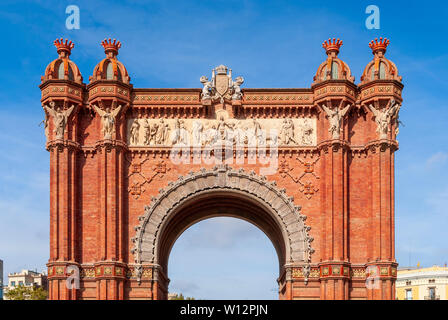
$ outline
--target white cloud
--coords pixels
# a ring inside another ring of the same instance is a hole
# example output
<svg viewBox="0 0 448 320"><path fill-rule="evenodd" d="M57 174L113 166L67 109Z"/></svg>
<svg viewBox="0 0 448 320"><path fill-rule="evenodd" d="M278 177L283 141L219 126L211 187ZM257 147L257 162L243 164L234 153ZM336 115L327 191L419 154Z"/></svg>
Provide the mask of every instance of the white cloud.
<svg viewBox="0 0 448 320"><path fill-rule="evenodd" d="M439 165L444 164L447 162L448 158L448 152L442 152L438 151L440 152L435 153L428 158L426 162L426 167L428 168L432 168Z"/></svg>
<svg viewBox="0 0 448 320"><path fill-rule="evenodd" d="M207 248L214 247L222 249L229 249L235 247L241 239L254 238L258 238L265 234L260 234L259 230L254 225L236 218L218 217L204 220L190 227L188 232L180 236L185 237L185 241L194 248ZM204 237L208 240L204 242ZM194 232L198 230L202 232Z"/></svg>

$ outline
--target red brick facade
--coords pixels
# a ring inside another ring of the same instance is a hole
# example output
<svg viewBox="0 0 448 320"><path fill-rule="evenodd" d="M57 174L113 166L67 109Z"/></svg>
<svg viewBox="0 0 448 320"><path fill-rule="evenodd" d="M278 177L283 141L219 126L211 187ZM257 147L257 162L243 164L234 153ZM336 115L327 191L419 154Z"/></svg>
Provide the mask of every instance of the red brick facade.
<svg viewBox="0 0 448 320"><path fill-rule="evenodd" d="M224 215L239 217L255 224L270 237L279 255L279 298L284 299L395 299L396 262L394 248L394 152L399 148L396 141L398 111L384 117L383 128L378 122L382 113L393 108L392 98L401 105L402 82L395 65L384 57L388 39L370 43L375 57L367 66L359 84L355 84L349 66L337 57L342 42L333 39L324 43L328 57L318 69L310 89L243 89L241 98L222 95L219 99L207 98L202 89L136 89L131 84L126 69L116 58L121 44L109 41L103 42L107 57L98 64L88 84L84 84L79 70L69 58L73 44L59 40L55 43L60 56L47 67L40 86L47 117L47 149L50 153L50 256L48 264L50 299L167 299L168 277L167 263L170 249L181 232L204 217ZM314 133L316 142L309 145L279 145L278 150L278 169L275 174L263 176L260 163L248 163L248 147L243 148L244 164L234 162L226 167L205 163L175 164L170 157L171 146L130 146L129 139L131 119L205 119L214 119L222 109L232 119L311 119L316 125ZM117 111L110 137L106 135L100 112L108 109ZM71 264L79 267L80 289L66 287L66 282ZM324 109L339 110L340 128L332 129L331 117ZM186 195L168 208L162 198L174 197L182 192ZM65 112L66 123L58 124L53 120L59 107L60 116ZM202 183L200 179L213 182L199 190L191 190ZM302 242L294 242L296 225L301 225L297 238ZM265 199L259 194L263 188L267 188ZM220 185L223 175L227 180Z"/></svg>

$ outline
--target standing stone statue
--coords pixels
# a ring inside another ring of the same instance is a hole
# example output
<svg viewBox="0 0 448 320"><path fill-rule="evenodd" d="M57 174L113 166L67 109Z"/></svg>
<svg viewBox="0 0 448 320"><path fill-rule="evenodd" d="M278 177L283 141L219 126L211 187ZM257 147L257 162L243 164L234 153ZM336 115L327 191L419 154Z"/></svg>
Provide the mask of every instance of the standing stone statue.
<svg viewBox="0 0 448 320"><path fill-rule="evenodd" d="M144 122L143 126L144 130L144 143L145 145L149 145L150 144L151 130L151 128L148 119L145 119Z"/></svg>
<svg viewBox="0 0 448 320"><path fill-rule="evenodd" d="M245 129L244 125L242 121L238 121L234 127L234 140L236 145L241 147L248 143L247 138L247 126Z"/></svg>
<svg viewBox="0 0 448 320"><path fill-rule="evenodd" d="M232 136L234 127L234 125L225 121L223 116L221 116L219 120L216 128L220 136L221 140L225 140L229 137L227 136Z"/></svg>
<svg viewBox="0 0 448 320"><path fill-rule="evenodd" d="M172 141L173 145L175 144L188 145L188 140L189 134L187 130L186 129L184 121L182 120L177 119L175 125L175 129L174 136Z"/></svg>
<svg viewBox="0 0 448 320"><path fill-rule="evenodd" d="M195 146L201 146L202 144L202 140L203 126L202 122L194 120L193 125L192 124L193 144Z"/></svg>
<svg viewBox="0 0 448 320"><path fill-rule="evenodd" d="M116 109L112 110L111 109L110 107L107 107L105 111L94 105L92 106L99 115L101 117L102 127L103 138L106 139L112 139L112 135L115 131L115 119L122 107L120 104Z"/></svg>
<svg viewBox="0 0 448 320"><path fill-rule="evenodd" d="M302 145L312 145L313 143L313 132L314 130L310 123L309 119L305 118L301 130L302 128L302 137L301 141Z"/></svg>
<svg viewBox="0 0 448 320"><path fill-rule="evenodd" d="M206 76L201 76L200 81L203 85L204 86L202 90L202 99L211 99L212 92L213 90L213 85L211 81L210 82Z"/></svg>
<svg viewBox="0 0 448 320"><path fill-rule="evenodd" d="M136 145L139 143L139 131L140 125L138 121L138 119L134 119L134 120L131 126L130 131L131 138L130 139L131 144Z"/></svg>
<svg viewBox="0 0 448 320"><path fill-rule="evenodd" d="M163 117L157 127L156 140L156 144L161 145L162 145L166 144L166 140L168 136L168 131L170 130L169 125L164 122Z"/></svg>
<svg viewBox="0 0 448 320"><path fill-rule="evenodd" d="M182 119L180 122L181 144L188 145L189 141L189 132L186 128L185 123Z"/></svg>
<svg viewBox="0 0 448 320"><path fill-rule="evenodd" d="M149 138L148 145L156 145L157 143L157 134L159 127L160 126L156 123L154 124L153 124L150 130L149 134Z"/></svg>
<svg viewBox="0 0 448 320"><path fill-rule="evenodd" d="M42 124L44 124L44 132L47 140L48 142L49 136L49 116L47 112L45 112L45 119L40 122L42 123L39 123L39 127Z"/></svg>
<svg viewBox="0 0 448 320"><path fill-rule="evenodd" d="M387 135L389 131L389 126L392 120L396 120L398 117L398 113L401 105L396 104L395 100L391 99L389 104L384 111L377 110L371 105L368 106L374 115L377 126L377 131L380 135L380 139L387 139Z"/></svg>
<svg viewBox="0 0 448 320"><path fill-rule="evenodd" d="M180 120L178 119L177 118L174 127L174 135L172 141L173 146L175 144L180 143L181 138L180 131Z"/></svg>
<svg viewBox="0 0 448 320"><path fill-rule="evenodd" d="M297 144L297 142L294 137L294 125L291 119L284 119L283 122L281 130L281 141L283 145L289 145L292 143Z"/></svg>
<svg viewBox="0 0 448 320"><path fill-rule="evenodd" d="M402 125L404 126L402 122L399 119L399 112L401 108L401 104L396 111L395 113L396 115L397 116L393 117L395 120L395 126L396 124L395 131L395 136L397 136L399 132L399 126Z"/></svg>
<svg viewBox="0 0 448 320"><path fill-rule="evenodd" d="M262 128L260 123L256 120L258 119L253 118L252 121L253 127L251 132L250 132L252 135L249 140L249 145L252 146L258 145L259 146L265 145L265 141Z"/></svg>
<svg viewBox="0 0 448 320"><path fill-rule="evenodd" d="M232 88L233 95L232 96L232 100L241 100L242 98L242 94L240 86L244 83L244 78L240 76L239 76L235 78L235 81L233 81Z"/></svg>
<svg viewBox="0 0 448 320"><path fill-rule="evenodd" d="M341 110L338 108L334 108L333 110L328 108L324 105L322 105L322 109L326 112L328 119L329 117L330 126L329 131L332 135L332 139L339 139L340 137L340 132L341 128L342 120L351 107L351 105L346 106L345 108Z"/></svg>
<svg viewBox="0 0 448 320"><path fill-rule="evenodd" d="M175 125L174 138L173 136L172 143L173 145L178 144L187 145L188 143L188 132L185 127L184 122L185 121L177 119Z"/></svg>
<svg viewBox="0 0 448 320"><path fill-rule="evenodd" d="M44 109L53 117L54 131L56 140L57 139L64 139L64 134L66 125L68 121L68 118L71 114L75 106L73 105L68 109L64 111L62 109L60 106L54 109L55 105L55 103L54 102L50 102L50 107L44 105ZM45 134L48 135L48 132Z"/></svg>
<svg viewBox="0 0 448 320"><path fill-rule="evenodd" d="M216 125L212 123L207 123L203 135L203 146L210 146L215 144L219 139L219 133L217 129L216 130Z"/></svg>

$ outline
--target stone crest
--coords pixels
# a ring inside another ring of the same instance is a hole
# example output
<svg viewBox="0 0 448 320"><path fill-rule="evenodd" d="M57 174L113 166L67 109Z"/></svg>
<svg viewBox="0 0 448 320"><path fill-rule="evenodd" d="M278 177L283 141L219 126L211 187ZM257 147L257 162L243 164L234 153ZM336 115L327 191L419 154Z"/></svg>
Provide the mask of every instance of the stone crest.
<svg viewBox="0 0 448 320"><path fill-rule="evenodd" d="M244 78L240 76L235 78L235 82L232 78L232 70L223 65L220 65L212 70L212 77L210 82L206 76L201 76L200 81L203 85L202 96L202 100L219 100L222 104L226 98L226 100L242 100L242 94L240 86L244 83Z"/></svg>

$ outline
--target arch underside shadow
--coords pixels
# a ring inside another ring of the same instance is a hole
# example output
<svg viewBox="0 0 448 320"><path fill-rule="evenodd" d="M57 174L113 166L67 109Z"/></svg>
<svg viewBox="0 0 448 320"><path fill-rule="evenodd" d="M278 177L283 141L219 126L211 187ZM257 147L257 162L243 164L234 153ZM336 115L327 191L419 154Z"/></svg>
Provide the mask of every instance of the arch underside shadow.
<svg viewBox="0 0 448 320"><path fill-rule="evenodd" d="M145 207L145 214L139 218L141 224L136 227L136 235L132 240L135 245L133 251L136 267L137 279L143 265L153 265L159 267L165 274L167 271L169 254L177 238L189 227L197 222L211 217L222 216L230 216L245 220L253 224L263 231L272 242L278 256L280 273L286 266L302 266L306 279L313 250L311 246L312 239L308 233L310 228L305 225L305 216L301 214L299 206L294 205L292 197L288 197L283 189L279 189L274 182L268 182L266 178L258 176L253 172L247 173L242 169L234 170L225 165L215 167L211 170L202 169L185 177L180 176L177 181L169 183L167 188L160 190L159 196L153 198L150 205Z"/></svg>

